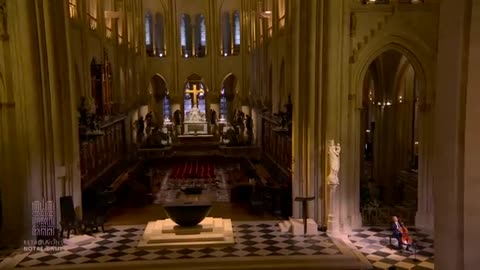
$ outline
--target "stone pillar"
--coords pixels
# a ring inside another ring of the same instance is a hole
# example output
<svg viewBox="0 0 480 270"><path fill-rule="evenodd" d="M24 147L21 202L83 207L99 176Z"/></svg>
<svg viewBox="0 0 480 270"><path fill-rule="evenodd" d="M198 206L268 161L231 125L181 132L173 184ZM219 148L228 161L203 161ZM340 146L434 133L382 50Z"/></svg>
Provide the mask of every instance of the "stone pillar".
<svg viewBox="0 0 480 270"><path fill-rule="evenodd" d="M55 135L52 139L52 143L58 152L55 158L54 182L56 195L55 200L57 204L57 221L60 221L60 211L59 198L62 196L72 196L80 218L82 214L82 191L80 167L80 149L78 133L78 128L77 97L75 83L74 54L70 43L68 23L68 3L52 1L49 6L46 17L50 19L46 24L48 29L47 31L47 49L50 54L50 61L55 63L54 69L57 83L56 87L51 91L56 98L52 107L52 124L55 128ZM51 14L63 14L63 16L55 16ZM66 74L65 70L71 71ZM63 58L63 62L58 60ZM63 137L63 141L58 139Z"/></svg>
<svg viewBox="0 0 480 270"><path fill-rule="evenodd" d="M446 0L441 2L440 9L437 78L437 87L435 103L434 169L434 198L435 208L434 212L435 238L435 268L441 270L465 269L470 270L477 269L480 262L478 254L478 244L480 240L480 203L478 199L480 192L480 140L480 127L478 123L480 95L478 90L480 86L480 79L478 75L480 63L480 0Z"/></svg>
<svg viewBox="0 0 480 270"><path fill-rule="evenodd" d="M17 243L31 238L32 230L32 218L31 205L34 200L52 200L57 206L57 223L59 218L58 197L66 194L73 195L76 206L80 204L80 182L78 162L78 127L76 123L76 102L70 86L72 73L64 70L71 70L66 33L66 2L44 1L32 3L26 0L8 2L6 11L10 15L9 26L16 31L9 31L9 41L1 44L1 63L8 63L8 71L0 68L0 72L4 75L2 92L7 92L6 99L0 93L0 101L7 100L7 105L1 119L2 130L2 143L7 142L8 148L2 148L2 159L15 165L6 167L4 171L7 181L1 181L4 222L2 228L3 240L7 243ZM59 178L66 176L67 182L59 181Z"/></svg>
<svg viewBox="0 0 480 270"><path fill-rule="evenodd" d="M340 135L339 140L342 145L343 158L340 166L343 168L340 174L342 181L338 197L339 201L339 212L340 226L343 232L350 232L352 228L356 228L362 226L362 218L360 212L360 165L361 161L360 140L362 108L363 97L361 93L365 86L363 79L360 81L352 75L354 70L355 64L349 63L350 60L348 56L351 48L349 42L339 43L339 40L347 41L350 34L350 18L346 18L345 10L349 10L349 5L351 1L330 1L329 12L335 15L330 16L331 20L330 24L335 26L336 31L329 31L331 36L327 39L334 44L328 46L334 50L330 55L332 58L330 62L335 65L342 65L331 72L337 86L329 91L334 92L334 89L339 89L333 96L333 100L328 100L328 104L332 104L332 115L336 115L333 121L334 129ZM339 138L335 135L331 135L327 132L328 138ZM342 85L341 81L351 83ZM327 131L330 129L330 124L328 125ZM343 51L338 50L343 47Z"/></svg>
<svg viewBox="0 0 480 270"><path fill-rule="evenodd" d="M292 125L293 133L292 141L293 153L293 174L292 197L315 197L315 200L308 202L308 217L319 221L322 209L321 178L321 157L319 149L322 136L321 129L321 94L322 72L318 61L322 61L321 47L316 46L317 40L320 40L323 34L323 26L317 22L324 20L323 11L323 2L311 1L299 1L294 3L291 28L292 36L291 42L293 54L289 54L292 65L292 83L293 93L292 97L293 107L293 121ZM293 217L298 218L302 216L301 204L293 201ZM304 13L306 9L308 13Z"/></svg>
<svg viewBox="0 0 480 270"><path fill-rule="evenodd" d="M360 165L359 142L355 140L354 131L359 135L360 114L355 99L360 97L351 94L354 87L345 83L351 81L348 77L352 70L349 62L350 42L349 44L350 29L349 14L344 12L349 9L350 1L320 1L325 3L325 14L328 14L325 24L327 24L329 29L325 35L324 40L325 45L324 53L328 68L323 72L327 75L325 86L328 91L325 96L326 101L319 104L326 104L324 122L320 127L325 131L325 136L322 140L323 157L322 168L327 168L327 161L325 146L328 139L335 138L342 146L342 151L345 155L340 164L341 170L338 177L342 178L341 185L336 188L335 199L338 204L338 217L340 230L347 232L353 227L361 226L359 176L355 173ZM326 188L323 193L328 196L328 189ZM323 221L327 224L328 216L324 216L327 220ZM318 172L324 176L326 172Z"/></svg>
<svg viewBox="0 0 480 270"><path fill-rule="evenodd" d="M13 73L25 68L26 64L22 65L23 58L13 58L16 56L20 57L22 48L28 51L29 36L22 32L28 28L30 22L26 19L17 23L14 19L20 1L6 5L6 1L0 1L0 7L4 12L0 17L0 161L0 169L2 176L0 183L0 193L2 220L0 246L12 246L20 244L31 231L30 219L31 215L28 204L30 194L25 191L27 187L28 179L26 147L25 143L26 135L21 128L20 121L22 115L19 108L24 105L18 101L24 98L21 84L29 82L24 81L14 84ZM23 10L24 14L31 13L31 6L29 10ZM13 46L14 41L19 46Z"/></svg>
<svg viewBox="0 0 480 270"><path fill-rule="evenodd" d="M376 119L375 134L375 141L374 146L375 150L374 161L375 162L374 169L374 180L384 189L381 195L385 201L392 202L395 192L395 174L393 157L395 156L395 150L394 152L395 145L394 141L397 124L395 120L395 108L384 103L378 109L378 118Z"/></svg>
<svg viewBox="0 0 480 270"><path fill-rule="evenodd" d="M420 104L418 116L419 132L419 163L417 191L417 212L415 218L415 227L420 228L426 231L434 233L434 205L433 186L434 178L433 173L435 170L435 166L433 160L434 155L433 142L431 138L435 137L433 109L431 105L424 102Z"/></svg>

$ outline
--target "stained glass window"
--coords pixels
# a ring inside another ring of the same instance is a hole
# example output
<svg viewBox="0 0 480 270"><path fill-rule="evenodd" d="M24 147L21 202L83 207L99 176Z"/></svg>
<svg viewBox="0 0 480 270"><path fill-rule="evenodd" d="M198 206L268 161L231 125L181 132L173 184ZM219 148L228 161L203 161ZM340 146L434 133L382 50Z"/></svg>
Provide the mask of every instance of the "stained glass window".
<svg viewBox="0 0 480 270"><path fill-rule="evenodd" d="M206 24L204 15L200 14L196 16L195 29L195 55L198 57L202 57L206 56L207 35Z"/></svg>
<svg viewBox="0 0 480 270"><path fill-rule="evenodd" d="M182 47L185 47L186 45L186 21L185 16L187 15L183 15L182 18L180 28L180 42Z"/></svg>
<svg viewBox="0 0 480 270"><path fill-rule="evenodd" d="M145 42L147 51L147 55L152 55L153 51L152 32L152 17L150 13L147 13L145 16Z"/></svg>
<svg viewBox="0 0 480 270"><path fill-rule="evenodd" d="M240 16L239 11L235 11L234 14L234 29L235 33L234 40L234 45L236 46L240 46L241 39L240 26Z"/></svg>
<svg viewBox="0 0 480 270"><path fill-rule="evenodd" d="M206 32L206 28L205 19L203 15L201 15L200 28L200 36L201 46L206 46L207 40L207 36L206 38L207 33Z"/></svg>
<svg viewBox="0 0 480 270"><path fill-rule="evenodd" d="M171 113L170 104L170 100L168 95L165 95L163 102L163 110L164 118L167 119L171 120Z"/></svg>
<svg viewBox="0 0 480 270"><path fill-rule="evenodd" d="M228 110L227 105L227 101L225 93L225 89L223 89L221 90L220 103L220 119L227 119L227 114Z"/></svg>
<svg viewBox="0 0 480 270"><path fill-rule="evenodd" d="M190 20L190 16L186 14L183 14L181 18L180 27L180 40L182 51L182 56L186 58L190 57L192 53L192 42L191 33Z"/></svg>

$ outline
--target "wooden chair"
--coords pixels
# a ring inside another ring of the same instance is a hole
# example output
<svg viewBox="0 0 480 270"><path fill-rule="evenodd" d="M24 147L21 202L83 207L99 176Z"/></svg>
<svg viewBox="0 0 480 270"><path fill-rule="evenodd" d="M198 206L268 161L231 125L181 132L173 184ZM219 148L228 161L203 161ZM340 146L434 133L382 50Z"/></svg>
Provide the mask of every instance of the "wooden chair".
<svg viewBox="0 0 480 270"><path fill-rule="evenodd" d="M68 239L72 230L73 230L76 235L82 228L82 222L77 218L74 207L73 200L72 196L65 196L60 198L60 203L61 219L60 223L61 227L60 237L63 238L64 231L68 232L67 233L67 239Z"/></svg>
<svg viewBox="0 0 480 270"><path fill-rule="evenodd" d="M99 227L104 233L104 226L108 209L116 200L115 195L113 190L108 189L104 191L97 194L96 199L96 206L93 210L85 212L84 215L83 223L86 232L90 231L91 232L99 231Z"/></svg>

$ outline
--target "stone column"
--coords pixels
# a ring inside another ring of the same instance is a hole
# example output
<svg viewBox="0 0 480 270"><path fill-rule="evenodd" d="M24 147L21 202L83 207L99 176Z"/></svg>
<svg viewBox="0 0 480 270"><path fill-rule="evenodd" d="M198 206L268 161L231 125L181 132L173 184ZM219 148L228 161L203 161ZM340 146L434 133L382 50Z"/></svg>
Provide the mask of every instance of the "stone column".
<svg viewBox="0 0 480 270"><path fill-rule="evenodd" d="M433 142L431 138L435 137L433 109L429 101L421 101L418 116L419 132L419 163L417 191L417 212L415 218L415 226L422 229L433 233L434 229L434 216L433 175L435 168L433 160L434 155Z"/></svg>
<svg viewBox="0 0 480 270"><path fill-rule="evenodd" d="M441 270L465 269L470 270L477 269L480 262L478 251L480 220L480 203L478 199L480 192L480 127L478 123L480 95L478 90L480 86L480 79L478 75L480 63L480 0L446 0L441 2L440 9L437 79L437 87L435 103L434 168L434 198L435 208L434 212L435 238L435 268Z"/></svg>
<svg viewBox="0 0 480 270"><path fill-rule="evenodd" d="M359 133L360 115L355 99L361 99L352 94L353 86L348 84L352 70L349 61L350 45L349 41L350 29L349 14L345 12L349 7L350 1L325 1L325 14L328 14L326 23L329 30L324 38L326 60L328 68L323 72L327 75L325 86L328 91L325 96L326 100L324 122L321 128L325 131L325 136L322 140L322 146L326 145L327 139L336 138L342 146L342 152L347 153L339 166L344 169L338 174L342 180L342 184L336 188L335 199L338 204L338 219L340 230L348 232L353 227L361 226L360 205L359 176L355 174L360 164L358 151L360 143L354 139L353 132ZM324 154L322 165L324 169L327 165L327 158ZM328 188L323 193L328 196ZM328 152L323 149L323 153Z"/></svg>
<svg viewBox="0 0 480 270"><path fill-rule="evenodd" d="M9 147L2 150L2 160L8 160L16 166L6 166L5 173L7 181L2 181L1 190L9 192L2 194L5 222L2 227L2 234L6 236L3 240L8 243L20 242L31 238L32 230L32 215L31 210L32 200L50 200L56 202L63 191L63 184L69 185L65 190L71 194L81 190L73 187L75 182L70 178L67 183L58 182L58 177L64 175L63 168L68 168L67 175L72 176L75 170L75 155L78 162L78 156L73 149L78 148L78 140L75 135L78 131L76 124L76 107L69 85L71 73L67 73L69 62L67 51L65 22L66 2L47 1L31 3L25 0L8 2L7 10L10 15L9 26L16 31L10 31L9 43L2 43L1 47L2 63L8 63L8 70L5 74L3 82L6 90L8 105L4 115L2 112L2 141L6 141ZM59 218L58 205L57 207L57 222ZM60 16L49 16L52 12ZM79 199L78 195L73 199Z"/></svg>
<svg viewBox="0 0 480 270"><path fill-rule="evenodd" d="M395 179L394 162L392 159L395 154L394 149L395 145L394 141L396 129L398 126L395 120L395 109L393 106L389 106L385 103L378 107L378 118L376 119L375 134L375 140L374 147L375 151L374 160L375 163L374 168L374 179L384 189L380 197L388 202L392 202L395 191Z"/></svg>
<svg viewBox="0 0 480 270"><path fill-rule="evenodd" d="M316 45L323 35L322 26L319 22L323 20L323 5L314 1L299 1L294 3L292 18L292 35L291 40L293 52L290 56L292 65L292 83L293 93L292 97L293 107L293 136L292 140L293 154L293 176L292 197L315 197L315 200L308 202L308 217L318 221L322 211L321 202L322 197L321 190L321 169L320 145L322 134L319 125L321 125L321 112L322 74L319 62L323 61L321 50ZM301 217L301 204L293 201L293 216L297 218ZM303 13L306 9L308 13Z"/></svg>
<svg viewBox="0 0 480 270"><path fill-rule="evenodd" d="M2 219L0 246L11 246L19 244L25 239L25 235L31 232L30 218L31 212L28 203L30 194L25 192L28 182L27 159L25 142L26 137L21 128L23 121L19 122L22 115L20 108L24 105L18 101L24 98L21 84L27 82L23 81L14 84L13 74L25 67L26 63L22 66L21 55L22 49L28 50L30 36L22 32L28 29L30 21L25 19L16 23L15 19L20 1L7 3L3 0L0 4L1 11L0 16L0 161L0 170L2 174L2 180L0 180L0 192ZM28 10L23 10L24 14L29 14L32 8ZM14 47L13 43L19 45Z"/></svg>

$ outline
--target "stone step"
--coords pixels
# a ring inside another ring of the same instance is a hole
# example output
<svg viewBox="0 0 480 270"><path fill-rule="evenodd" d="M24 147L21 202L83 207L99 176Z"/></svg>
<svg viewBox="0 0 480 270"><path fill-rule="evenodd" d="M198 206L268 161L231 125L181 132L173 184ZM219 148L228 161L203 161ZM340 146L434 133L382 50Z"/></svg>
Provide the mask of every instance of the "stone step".
<svg viewBox="0 0 480 270"><path fill-rule="evenodd" d="M280 229L280 230L282 233L286 233L290 232L291 228L291 223L289 221L285 220L285 221L280 222L278 225Z"/></svg>
<svg viewBox="0 0 480 270"><path fill-rule="evenodd" d="M67 239L64 239L63 242L68 245L82 246L88 244L92 243L95 239L95 237L89 235L85 235L85 234L83 235L74 235Z"/></svg>

